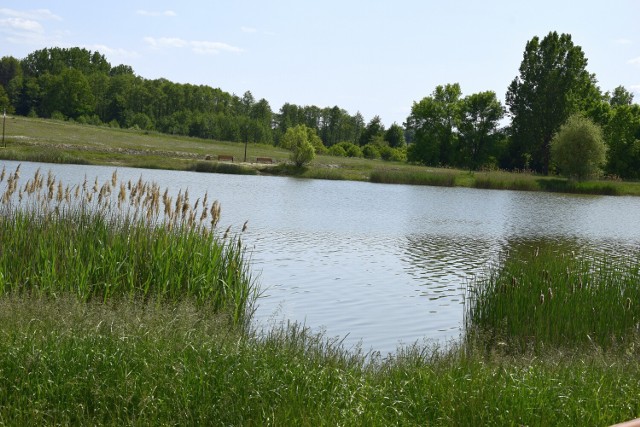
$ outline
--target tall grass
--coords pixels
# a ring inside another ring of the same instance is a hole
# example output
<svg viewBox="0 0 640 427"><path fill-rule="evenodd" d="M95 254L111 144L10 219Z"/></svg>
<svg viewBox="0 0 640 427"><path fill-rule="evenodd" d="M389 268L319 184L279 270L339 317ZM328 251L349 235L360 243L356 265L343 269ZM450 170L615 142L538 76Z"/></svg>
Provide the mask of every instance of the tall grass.
<svg viewBox="0 0 640 427"><path fill-rule="evenodd" d="M21 152L10 149L0 150L0 158L7 160L19 161L38 162L60 164L72 164L85 165L90 163L87 160L70 153L59 150L37 151L37 150L29 152Z"/></svg>
<svg viewBox="0 0 640 427"><path fill-rule="evenodd" d="M541 179L538 181L540 186L544 191L580 194L611 195L621 195L623 186L619 183L613 182L587 181L579 181L556 179Z"/></svg>
<svg viewBox="0 0 640 427"><path fill-rule="evenodd" d="M551 246L541 245L511 254L500 268L492 272L488 277L473 284L469 287L465 325L470 339L479 339L489 347L497 347L519 352L539 349L544 347L563 348L577 348L594 345L604 349L626 348L635 343L640 335L640 264L636 256L632 255L625 259L614 259L591 255L587 253L577 254Z"/></svg>
<svg viewBox="0 0 640 427"><path fill-rule="evenodd" d="M376 183L396 184L421 185L451 187L455 185L456 174L452 172L434 172L427 170L409 170L379 169L371 172L370 177L370 181Z"/></svg>
<svg viewBox="0 0 640 427"><path fill-rule="evenodd" d="M191 299L216 311L230 312L236 322L245 322L255 296L255 289L244 256L241 239L220 235L215 229L220 216L220 205L216 202L210 203L207 195L193 203L187 191L180 191L175 200L166 190L162 194L158 185L142 181L125 183L118 180L117 172L105 183L84 181L81 185L69 186L59 181L50 173L46 176L37 171L34 176L21 186L19 166L15 172L1 171L0 179L6 185L0 204L0 239L3 245L0 255L0 294L56 295L71 293L84 300L107 300L111 298L144 299L173 302L184 299Z"/></svg>
<svg viewBox="0 0 640 427"><path fill-rule="evenodd" d="M538 357L469 354L454 350L447 352L427 347L407 347L396 356L364 363L364 354L348 353L336 343L296 325L278 327L264 336L248 336L225 321L184 301L172 306L123 301L106 304L84 304L73 298L41 299L5 296L0 302L0 423L10 425L306 425L386 426L390 425L479 426L506 425L608 425L639 416L640 370L636 353L622 355L549 352Z"/></svg>
<svg viewBox="0 0 640 427"><path fill-rule="evenodd" d="M258 173L255 169L247 167L240 165L225 163L210 161L198 161L193 164L187 169L195 172L218 173L227 174L246 175L255 175Z"/></svg>

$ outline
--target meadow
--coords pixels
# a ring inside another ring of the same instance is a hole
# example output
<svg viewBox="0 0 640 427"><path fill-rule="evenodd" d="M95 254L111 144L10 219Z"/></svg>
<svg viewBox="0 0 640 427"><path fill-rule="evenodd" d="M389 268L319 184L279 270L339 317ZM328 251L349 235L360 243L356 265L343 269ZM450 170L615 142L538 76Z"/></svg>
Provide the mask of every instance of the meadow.
<svg viewBox="0 0 640 427"><path fill-rule="evenodd" d="M342 347L340 339L329 339L298 324L278 324L267 330L256 330L249 324L260 286L251 277L240 231L217 229L220 207L213 199L191 200L187 188L172 196L152 182L120 182L116 171L105 183L89 179L77 186L68 186L50 174L38 171L33 177L20 177L20 170L1 170L0 241L0 424L13 425L204 425L607 425L640 416L640 378L638 326L638 254L622 259L604 259L537 241L513 251L485 277L468 285L466 307L467 333L462 341L439 345L417 344L399 349L393 356Z"/></svg>
<svg viewBox="0 0 640 427"><path fill-rule="evenodd" d="M371 159L318 155L308 167L296 168L289 164L289 151L266 144L248 144L245 163L245 144L202 139L129 129L116 129L103 126L82 125L70 122L14 116L7 120L6 148L0 148L0 159L39 162L103 165L223 173L250 174L267 174L317 179L368 181L377 183L468 187L472 188L616 195L640 195L640 183L619 181L614 179L576 182L556 177L541 176L525 172L487 171L470 171L446 168L436 168L397 162ZM218 155L233 156L235 163L215 162ZM260 156L273 159L274 165L265 165L256 161Z"/></svg>

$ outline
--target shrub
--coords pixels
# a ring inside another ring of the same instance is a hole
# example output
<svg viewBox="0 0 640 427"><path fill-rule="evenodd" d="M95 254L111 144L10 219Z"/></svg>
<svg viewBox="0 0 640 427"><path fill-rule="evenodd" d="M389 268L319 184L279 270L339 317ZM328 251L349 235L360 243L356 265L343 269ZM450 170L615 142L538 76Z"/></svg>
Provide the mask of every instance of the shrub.
<svg viewBox="0 0 640 427"><path fill-rule="evenodd" d="M364 146L362 150L365 158L370 159L379 159L381 158L381 154L378 146L369 143Z"/></svg>
<svg viewBox="0 0 640 427"><path fill-rule="evenodd" d="M282 146L288 148L292 151L291 155L291 159L296 166L300 167L312 161L315 156L315 150L313 141L314 137L319 139L313 130L304 125L299 125L287 130L283 138Z"/></svg>
<svg viewBox="0 0 640 427"><path fill-rule="evenodd" d="M579 181L599 175L606 160L606 147L601 128L589 119L580 115L572 115L560 129L551 142L551 151L552 161L558 166L560 173L570 178L575 178Z"/></svg>
<svg viewBox="0 0 640 427"><path fill-rule="evenodd" d="M347 154L345 150L341 145L337 144L332 146L328 149L328 154L339 157L347 157Z"/></svg>

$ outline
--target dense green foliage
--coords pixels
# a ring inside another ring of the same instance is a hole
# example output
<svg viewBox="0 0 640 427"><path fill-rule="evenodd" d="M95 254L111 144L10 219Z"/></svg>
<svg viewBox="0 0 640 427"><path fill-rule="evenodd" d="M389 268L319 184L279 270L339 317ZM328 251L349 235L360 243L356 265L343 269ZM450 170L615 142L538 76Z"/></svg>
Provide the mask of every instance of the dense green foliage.
<svg viewBox="0 0 640 427"><path fill-rule="evenodd" d="M319 139L313 130L303 125L299 125L288 129L283 138L283 146L291 150L291 160L298 168L312 161L315 156L315 145L313 141Z"/></svg>
<svg viewBox="0 0 640 427"><path fill-rule="evenodd" d="M249 90L240 97L217 88L174 83L164 79L149 80L136 75L128 65L111 66L102 54L79 48L52 48L35 51L22 60L5 56L0 59L0 107L23 116L63 119L84 123L235 142L258 143L280 146L288 129L303 125L314 130L322 144L314 144L317 155L328 151L331 155L411 162L431 166L455 167L473 170L492 169L528 170L545 174L551 172L551 140L562 124L574 113L582 113L603 128L608 154L605 169L607 176L640 180L640 105L633 103L633 95L620 85L610 94L601 92L594 75L587 71L587 58L581 47L574 44L570 35L551 32L543 38L533 37L526 45L518 76L509 85L506 95L506 108L512 121L504 126L505 109L494 92L485 91L464 96L458 83L437 86L432 94L414 103L403 127L395 123L386 129L380 117L375 115L368 123L360 113L352 115L337 106L324 108L286 103L276 112L265 99L256 100ZM361 152L347 149L342 143L354 144Z"/></svg>
<svg viewBox="0 0 640 427"><path fill-rule="evenodd" d="M574 45L570 35L551 32L541 40L536 36L527 43L520 67L519 76L514 79L507 92L507 103L512 120L511 127L512 140L510 156L513 166L523 168L527 166L537 171L548 173L550 165L550 147L553 136L570 115L580 111L584 111L601 99L601 95L595 83L595 76L586 72L587 59L579 46Z"/></svg>
<svg viewBox="0 0 640 427"><path fill-rule="evenodd" d="M606 160L606 148L600 127L587 118L577 115L573 115L560 128L558 132L551 141L551 159L557 166L562 175L581 180L591 177L596 177L601 173L601 169Z"/></svg>
<svg viewBox="0 0 640 427"><path fill-rule="evenodd" d="M457 84L436 87L432 95L413 105L411 114L407 122L413 133L413 143L409 151L409 160L431 166L444 165L476 169L497 167L497 159L501 156L500 148L501 134L498 128L499 121L504 115L503 109L494 92L488 91L461 98L461 88Z"/></svg>

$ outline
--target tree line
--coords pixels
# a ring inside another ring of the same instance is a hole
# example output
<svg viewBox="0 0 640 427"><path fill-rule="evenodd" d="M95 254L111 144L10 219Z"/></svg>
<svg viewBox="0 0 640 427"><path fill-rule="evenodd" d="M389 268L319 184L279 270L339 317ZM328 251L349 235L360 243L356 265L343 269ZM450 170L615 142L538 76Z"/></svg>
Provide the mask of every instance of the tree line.
<svg viewBox="0 0 640 427"><path fill-rule="evenodd" d="M82 123L128 128L228 141L286 145L285 136L288 130L303 126L310 130L319 138L314 145L316 152L336 155L403 160L426 165L478 169L497 168L532 171L545 174L557 172L557 166L551 155L552 140L562 126L574 115L581 115L601 129L606 148L605 173L627 179L640 179L640 108L629 91L620 85L611 92L604 92L598 87L595 75L587 71L587 59L581 47L574 44L570 35L551 32L541 40L537 35L527 42L518 74L507 88L505 106L501 103L495 92L487 91L464 96L458 82L436 86L431 94L415 102L403 126L394 123L387 130L378 115L367 122L359 112L353 115L338 106L323 108L286 103L276 112L265 99L256 100L250 91L238 96L210 86L173 83L165 79L146 79L135 74L129 65L112 66L102 54L81 48L50 48L35 51L22 60L7 56L0 59L0 107L12 113L28 116L73 120Z"/></svg>
<svg viewBox="0 0 640 427"><path fill-rule="evenodd" d="M326 148L339 144L363 146L377 138L388 146L399 148L404 145L404 130L398 125L392 125L387 131L377 115L367 124L360 112L353 115L338 107L323 108L285 103L277 113L273 111L268 101L264 99L256 100L249 90L240 96L204 85L178 84L165 79L146 79L136 75L131 67L126 65L112 66L101 53L77 48L49 48L35 51L22 60L5 56L0 61L0 107L16 114L36 117L70 119L82 123L128 128L228 141L272 144L279 145L288 128L304 125L315 130Z"/></svg>

